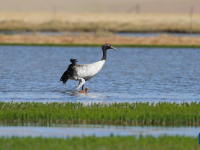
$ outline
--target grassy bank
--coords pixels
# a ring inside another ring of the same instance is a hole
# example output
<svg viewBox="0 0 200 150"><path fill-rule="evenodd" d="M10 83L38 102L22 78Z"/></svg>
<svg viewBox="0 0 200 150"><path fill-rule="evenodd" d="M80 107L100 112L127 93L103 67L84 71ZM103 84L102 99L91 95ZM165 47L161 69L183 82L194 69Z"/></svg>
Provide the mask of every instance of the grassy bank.
<svg viewBox="0 0 200 150"><path fill-rule="evenodd" d="M0 123L5 124L10 124L15 125L20 124L25 125L29 123L44 125L56 123L61 124L99 124L122 125L200 125L200 103L196 103L192 102L191 104L185 103L180 104L172 103L174 104L164 102L164 103L153 104L145 103L133 103L131 104L127 103L111 104L107 105L103 104L93 104L85 106L81 103L45 103L47 104L30 102L22 103L10 103L0 102Z"/></svg>
<svg viewBox="0 0 200 150"><path fill-rule="evenodd" d="M199 146L198 141L198 137L194 138L190 137L178 136L161 136L157 138L150 136L145 137L141 136L139 138L131 137L132 136L126 137L119 137L121 136L116 137L110 136L112 137L84 137L82 138L76 137L64 139L54 138L40 138L42 137L33 138L29 137L25 138L14 137L10 138L0 137L0 149L3 150L56 150L63 150L67 149L72 150L122 150L120 149L127 150L133 149L138 150L153 150L151 149L158 150L169 150L173 149L180 150L193 150L200 149Z"/></svg>

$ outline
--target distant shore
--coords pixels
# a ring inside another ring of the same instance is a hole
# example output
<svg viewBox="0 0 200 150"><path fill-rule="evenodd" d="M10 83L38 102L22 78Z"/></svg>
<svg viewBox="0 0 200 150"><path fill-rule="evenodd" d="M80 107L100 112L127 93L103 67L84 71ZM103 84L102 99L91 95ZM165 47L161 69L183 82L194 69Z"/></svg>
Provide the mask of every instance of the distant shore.
<svg viewBox="0 0 200 150"><path fill-rule="evenodd" d="M101 31L118 32L167 32L190 33L200 33L200 14L193 14L192 16L187 14L146 14L140 13L142 14L126 13L63 13L59 13L31 12L0 12L0 31L70 31L93 32Z"/></svg>
<svg viewBox="0 0 200 150"><path fill-rule="evenodd" d="M0 45L24 45L31 46L29 45L38 46L100 46L105 43L110 43L113 45L125 47L178 47L187 47L200 48L200 37L191 36L189 37L184 36L182 37L178 37L170 35L163 34L163 35L152 37L126 37L117 35L109 34L98 34L82 33L84 34L76 35L52 35L30 34L31 35L16 34L10 35L0 34Z"/></svg>
<svg viewBox="0 0 200 150"><path fill-rule="evenodd" d="M144 37L132 37L116 35L115 32L136 32L145 33L149 32L158 33L158 32L165 33L200 33L200 15L193 13L192 18L186 14L149 14L117 13L55 13L57 14L37 12L32 13L28 12L27 13L21 12L0 12L0 32L0 41L0 45L21 45L60 46L98 46L108 42L114 45L120 46L141 47L141 46L146 47L200 47L200 36L175 36L166 34L162 34L158 36ZM38 34L37 31L64 32L78 32L82 34L74 34L48 35ZM34 33L28 34L13 34L9 35L2 33L6 31L22 31L26 32L29 31Z"/></svg>

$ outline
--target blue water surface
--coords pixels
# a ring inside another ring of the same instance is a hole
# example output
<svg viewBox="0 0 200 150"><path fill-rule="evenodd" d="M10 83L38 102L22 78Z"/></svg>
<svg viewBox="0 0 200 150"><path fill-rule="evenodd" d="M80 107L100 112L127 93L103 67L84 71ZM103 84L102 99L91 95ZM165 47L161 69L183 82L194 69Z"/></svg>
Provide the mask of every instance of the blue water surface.
<svg viewBox="0 0 200 150"><path fill-rule="evenodd" d="M85 64L95 62L101 60L102 56L102 52L101 47L58 47L26 46L0 46L0 101L28 102L82 102L86 104L93 102L107 103L122 102L148 102L152 103L163 102L175 102L179 103L184 102L200 101L200 49L184 48L133 48L117 47L119 51L109 50L108 49L106 62L101 71L93 78L85 83L85 87L89 87L89 93L85 94L74 91L78 85L78 81L69 80L65 86L59 81L61 76L70 63L69 59L73 58L78 60L80 64Z"/></svg>

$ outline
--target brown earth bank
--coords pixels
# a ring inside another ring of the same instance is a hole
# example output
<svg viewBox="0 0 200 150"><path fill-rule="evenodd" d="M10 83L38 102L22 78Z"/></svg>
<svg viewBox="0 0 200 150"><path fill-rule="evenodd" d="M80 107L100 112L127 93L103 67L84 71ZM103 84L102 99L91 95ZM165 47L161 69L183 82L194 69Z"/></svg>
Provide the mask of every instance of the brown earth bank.
<svg viewBox="0 0 200 150"><path fill-rule="evenodd" d="M128 37L118 36L111 34L107 34L103 35L84 33L86 34L76 35L52 35L48 36L39 34L25 35L8 35L0 34L0 43L3 44L55 44L86 44L93 45L97 44L110 43L114 45L156 45L170 45L195 46L200 46L200 37L177 37L165 34L159 36L153 37Z"/></svg>

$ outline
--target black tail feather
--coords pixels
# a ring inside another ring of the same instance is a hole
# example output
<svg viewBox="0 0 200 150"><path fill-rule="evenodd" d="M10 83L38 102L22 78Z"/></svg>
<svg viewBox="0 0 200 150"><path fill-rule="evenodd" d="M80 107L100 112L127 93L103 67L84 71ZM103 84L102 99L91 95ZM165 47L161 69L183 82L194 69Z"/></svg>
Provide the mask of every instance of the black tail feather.
<svg viewBox="0 0 200 150"><path fill-rule="evenodd" d="M67 84L66 83L71 75L72 74L67 71L65 71L61 77L60 80L61 82L62 80L63 84Z"/></svg>
<svg viewBox="0 0 200 150"><path fill-rule="evenodd" d="M76 74L75 68L74 67L76 64L76 62L79 62L75 59L70 59L70 60L72 64L69 65L67 69L63 74L60 79L60 81L62 81L65 85L66 83L67 82L69 78L74 76L74 74Z"/></svg>

